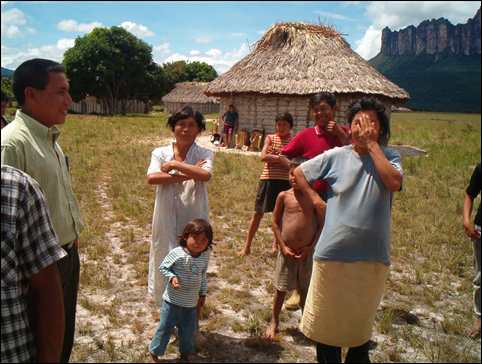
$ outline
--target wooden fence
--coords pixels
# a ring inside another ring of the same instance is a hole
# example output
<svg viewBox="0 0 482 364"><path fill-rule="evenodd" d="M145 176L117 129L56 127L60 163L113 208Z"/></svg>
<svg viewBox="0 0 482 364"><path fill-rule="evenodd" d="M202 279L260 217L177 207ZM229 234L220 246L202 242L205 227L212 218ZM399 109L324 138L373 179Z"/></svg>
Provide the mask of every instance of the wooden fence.
<svg viewBox="0 0 482 364"><path fill-rule="evenodd" d="M95 114L104 115L108 114L108 110L104 106L104 104L99 102L82 100L82 101L75 103L74 102L70 105L69 110L80 114ZM137 100L128 100L126 103L126 113L145 113L150 111L148 107L144 102ZM121 103L122 102L118 101L117 108L117 112L121 112Z"/></svg>

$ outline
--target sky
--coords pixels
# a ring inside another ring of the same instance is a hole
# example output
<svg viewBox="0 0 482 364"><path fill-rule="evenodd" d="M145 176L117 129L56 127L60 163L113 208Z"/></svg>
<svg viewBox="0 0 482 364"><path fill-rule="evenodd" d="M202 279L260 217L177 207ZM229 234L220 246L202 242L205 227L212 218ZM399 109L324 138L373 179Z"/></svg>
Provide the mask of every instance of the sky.
<svg viewBox="0 0 482 364"><path fill-rule="evenodd" d="M152 47L154 61L160 64L179 60L207 62L220 73L227 71L231 66L248 54L257 40L275 23L299 21L310 23L321 23L332 26L342 34L353 50L367 60L373 58L380 50L382 29L386 26L393 30L399 30L411 25L417 25L424 20L444 17L454 24L463 23L474 16L481 2L447 1L391 1L387 2L355 1L302 1L264 2L260 1L174 2L143 2L77 1L73 2L55 1L1 1L1 66L13 70L25 60L33 58L47 58L61 62L65 51L74 45L75 38L84 36L96 27L122 26Z"/></svg>

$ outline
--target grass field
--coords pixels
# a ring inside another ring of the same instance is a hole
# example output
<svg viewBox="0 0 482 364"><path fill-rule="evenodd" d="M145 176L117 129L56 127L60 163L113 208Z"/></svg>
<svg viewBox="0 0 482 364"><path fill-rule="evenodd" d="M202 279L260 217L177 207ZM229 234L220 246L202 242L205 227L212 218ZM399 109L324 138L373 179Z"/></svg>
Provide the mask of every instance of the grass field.
<svg viewBox="0 0 482 364"><path fill-rule="evenodd" d="M374 338L377 344L371 355L373 361L392 362L480 362L480 342L467 339L463 333L472 322L472 247L462 228L463 193L475 165L480 161L481 114L413 113L392 114L392 144L411 145L426 150L428 155L402 158L405 174L403 192L396 194L393 207L392 232L392 267L386 295L378 313ZM154 201L154 189L147 185L145 176L152 150L170 138L170 130L165 127L166 116L160 112L149 115L106 118L95 116L70 115L62 131L60 142L70 161L75 191L79 200L86 224L81 240L82 265L76 342L72 361L147 361L146 348L157 324L158 311L146 295L147 269L151 221ZM271 246L270 214L263 220L250 258L239 258L234 253L242 247L253 208L257 183L263 165L258 158L234 154L216 153L213 177L209 184L210 213L215 232L214 268L209 277L209 294L201 328L208 340L196 361L279 361L314 361L313 346L297 333L296 326L299 313L282 313L281 341L271 344L259 339L269 319L273 289L271 282L275 259L268 254ZM177 348L170 346L169 355L174 359Z"/></svg>

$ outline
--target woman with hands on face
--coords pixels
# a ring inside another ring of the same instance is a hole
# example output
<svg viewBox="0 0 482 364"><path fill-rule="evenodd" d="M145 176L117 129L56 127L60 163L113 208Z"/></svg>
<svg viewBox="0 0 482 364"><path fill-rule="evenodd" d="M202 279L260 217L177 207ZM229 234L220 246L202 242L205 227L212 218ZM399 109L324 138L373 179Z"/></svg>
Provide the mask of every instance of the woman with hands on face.
<svg viewBox="0 0 482 364"><path fill-rule="evenodd" d="M181 234L184 226L190 221L197 218L209 221L207 182L210 180L213 166L213 153L209 150L198 145L195 141L197 137L205 128L204 116L187 106L170 116L167 123L174 135L175 140L166 146L157 148L152 152L151 161L147 174L148 183L156 186L156 195L152 226L152 237L149 262L148 292L152 294L157 304L161 304L162 296L165 286L165 282L158 269L160 264L169 251L178 246L178 238Z"/></svg>
<svg viewBox="0 0 482 364"><path fill-rule="evenodd" d="M322 178L328 184L327 203L324 227L315 248L312 275L301 324L301 331L309 338L317 342L317 358L320 363L332 363L341 362L341 347L349 347L346 362L369 362L368 346L377 309L382 297L390 263L390 238L391 210L393 193L401 190L403 175L399 153L386 147L390 136L389 120L381 103L372 99L363 99L351 105L348 117L351 129L352 145L332 149L302 164L294 172L299 188L314 201L318 201L318 195L309 184Z"/></svg>

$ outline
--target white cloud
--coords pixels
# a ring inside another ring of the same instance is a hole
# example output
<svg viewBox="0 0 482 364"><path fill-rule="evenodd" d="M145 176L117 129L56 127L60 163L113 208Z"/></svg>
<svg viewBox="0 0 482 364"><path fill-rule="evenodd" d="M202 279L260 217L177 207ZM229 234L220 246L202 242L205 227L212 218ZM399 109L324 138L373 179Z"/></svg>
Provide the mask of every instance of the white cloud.
<svg viewBox="0 0 482 364"><path fill-rule="evenodd" d="M213 48L215 49L211 49L208 51L204 53L207 55L213 57L219 57L222 53L222 51L218 49Z"/></svg>
<svg viewBox="0 0 482 364"><path fill-rule="evenodd" d="M1 1L1 6L5 5L10 2L8 1Z"/></svg>
<svg viewBox="0 0 482 364"><path fill-rule="evenodd" d="M319 16L328 18L330 19L348 21L354 21L355 19L350 18L343 15L331 12L321 11L315 11L315 14L319 15Z"/></svg>
<svg viewBox="0 0 482 364"><path fill-rule="evenodd" d="M156 46L154 46L153 50L160 53L169 53L170 51L170 43L168 42L164 42L166 43L162 43Z"/></svg>
<svg viewBox="0 0 482 364"><path fill-rule="evenodd" d="M77 21L70 19L60 21L57 25L57 28L62 31L69 32L76 32L87 33L91 32L94 28L99 27L103 27L103 24L99 22L85 23L78 23Z"/></svg>
<svg viewBox="0 0 482 364"><path fill-rule="evenodd" d="M197 50L192 50L188 53L192 56L196 56L201 54L201 52Z"/></svg>
<svg viewBox="0 0 482 364"><path fill-rule="evenodd" d="M233 66L238 61L249 53L249 47L246 43L242 43L238 49L234 49L230 51L224 52L218 49L212 49L205 53L201 55L188 55L177 53L172 54L160 62L156 61L158 63L162 63L173 62L177 61L182 60L190 62L196 61L208 63L214 67L218 73L223 73Z"/></svg>
<svg viewBox="0 0 482 364"><path fill-rule="evenodd" d="M362 58L366 59L370 59L374 56L380 51L381 47L381 36L382 30L378 29L371 25L366 31L362 39L356 42L357 46L355 50Z"/></svg>
<svg viewBox="0 0 482 364"><path fill-rule="evenodd" d="M63 61L63 55L65 51L73 46L75 41L74 39L68 39L65 38L57 40L56 44L52 44L28 49L23 50L2 45L1 50L1 66L11 69L16 69L20 64L29 59L36 58L41 58L50 59L59 62Z"/></svg>
<svg viewBox="0 0 482 364"><path fill-rule="evenodd" d="M169 42L165 42L153 47L153 61L159 64L163 62L160 61L165 58L171 53L170 44Z"/></svg>
<svg viewBox="0 0 482 364"><path fill-rule="evenodd" d="M194 38L194 42L198 43L199 44L207 44L212 42L212 41L211 37L207 36L199 36Z"/></svg>
<svg viewBox="0 0 482 364"><path fill-rule="evenodd" d="M247 34L243 32L233 32L235 33L230 33L231 36L236 37L245 37Z"/></svg>
<svg viewBox="0 0 482 364"><path fill-rule="evenodd" d="M57 48L61 50L66 50L73 47L75 43L75 39L69 38L62 38L57 41Z"/></svg>
<svg viewBox="0 0 482 364"><path fill-rule="evenodd" d="M18 36L22 34L22 30L26 30L33 31L33 29L25 27L27 20L25 15L20 9L14 8L7 11L1 13L1 35L11 38Z"/></svg>
<svg viewBox="0 0 482 364"><path fill-rule="evenodd" d="M138 37L150 37L155 35L155 33L154 33L145 26L141 24L138 24L130 21L126 21L122 23L121 22L120 26L133 34Z"/></svg>
<svg viewBox="0 0 482 364"><path fill-rule="evenodd" d="M364 15L373 22L366 30L364 35L360 40L356 42L357 46L355 50L358 53L365 59L369 59L376 55L380 50L382 29L387 26L392 30L399 30L410 25L418 26L424 20L443 17L449 20L452 24L465 23L468 19L473 17L480 6L480 2L464 1L422 1L416 2L404 1L382 2L373 1L368 4Z"/></svg>

